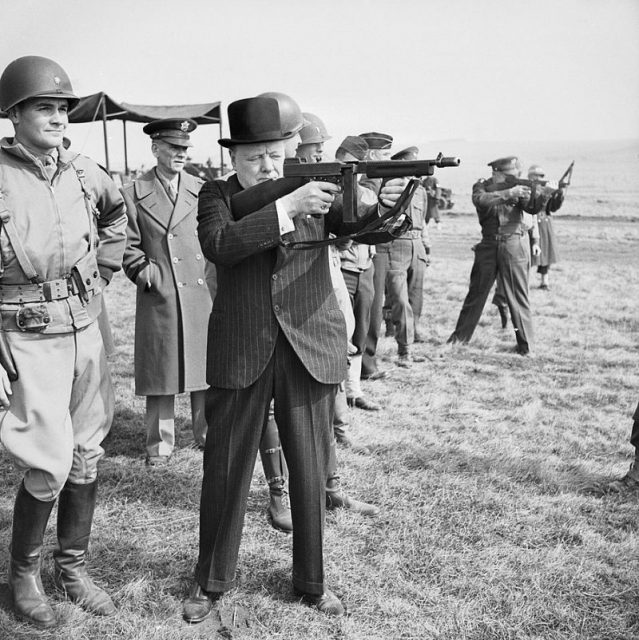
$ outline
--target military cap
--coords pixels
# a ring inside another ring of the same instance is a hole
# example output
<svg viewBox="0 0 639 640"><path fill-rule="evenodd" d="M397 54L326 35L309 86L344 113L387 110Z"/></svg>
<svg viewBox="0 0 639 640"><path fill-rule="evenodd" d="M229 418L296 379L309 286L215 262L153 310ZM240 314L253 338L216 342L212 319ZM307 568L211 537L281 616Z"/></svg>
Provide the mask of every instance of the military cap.
<svg viewBox="0 0 639 640"><path fill-rule="evenodd" d="M358 135L367 142L369 149L389 149L391 146L393 141L393 137L387 134L376 132L369 132L360 134Z"/></svg>
<svg viewBox="0 0 639 640"><path fill-rule="evenodd" d="M419 149L415 146L410 146L398 152L391 156L391 160L415 160L419 153Z"/></svg>
<svg viewBox="0 0 639 640"><path fill-rule="evenodd" d="M188 147L193 146L190 140L189 134L197 127L197 123L191 119L186 119L172 118L152 121L143 127L143 132L151 137L152 140L161 140L177 146Z"/></svg>
<svg viewBox="0 0 639 640"><path fill-rule="evenodd" d="M341 150L350 154L358 160L362 161L365 160L367 152L369 148L366 140L359 136L347 136L340 144L336 152L336 154Z"/></svg>
<svg viewBox="0 0 639 640"><path fill-rule="evenodd" d="M231 137L219 139L218 143L224 147L231 147L236 145L285 140L293 137L298 132L294 131L282 131L279 103L276 99L268 97L254 97L238 100L228 105L227 112Z"/></svg>
<svg viewBox="0 0 639 640"><path fill-rule="evenodd" d="M534 164L536 165L531 165L529 169L528 170L528 177L535 176L533 177L540 178L544 178L545 176L545 172L543 168L539 165Z"/></svg>
<svg viewBox="0 0 639 640"><path fill-rule="evenodd" d="M495 171L506 171L515 169L519 168L519 160L517 156L509 156L500 158L491 162L489 162L487 166L489 166Z"/></svg>

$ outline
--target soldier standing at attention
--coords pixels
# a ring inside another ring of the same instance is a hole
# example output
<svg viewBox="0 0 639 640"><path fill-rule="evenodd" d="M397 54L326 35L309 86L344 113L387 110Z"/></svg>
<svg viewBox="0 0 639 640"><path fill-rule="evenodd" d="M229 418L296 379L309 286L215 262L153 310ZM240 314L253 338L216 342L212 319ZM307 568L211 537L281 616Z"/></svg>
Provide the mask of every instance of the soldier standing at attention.
<svg viewBox="0 0 639 640"><path fill-rule="evenodd" d="M414 342L418 324L423 308L423 286L428 257L426 248L429 247L429 238L425 220L428 196L424 187L419 185L406 211L412 220L412 228L388 244L389 265L386 280L387 298L390 304L394 333L398 348L398 356L397 365L404 368L410 368L413 362L425 362L425 357L415 355L410 352L411 346ZM411 146L393 155L392 160L416 161L419 151L417 147Z"/></svg>
<svg viewBox="0 0 639 640"><path fill-rule="evenodd" d="M0 140L0 207L1 229L0 310L4 348L0 369L0 437L3 445L24 475L17 494L13 516L8 582L15 609L19 617L44 629L58 623L42 587L40 572L44 533L53 506L58 498L57 533L59 547L54 551L55 581L70 599L92 613L107 616L116 612L111 598L88 577L85 559L96 501L98 462L105 452L100 445L110 428L114 409L114 396L98 323L103 289L120 266L126 239L125 205L115 184L96 163L62 146L70 109L79 101L64 70L54 60L28 55L11 62L0 77L0 107L9 115L16 136Z"/></svg>
<svg viewBox="0 0 639 640"><path fill-rule="evenodd" d="M470 277L469 290L462 307L455 330L448 339L448 343L467 343L471 338L480 318L489 293L499 273L501 278L515 333L517 344L516 350L521 355L530 356L533 330L531 310L528 295L528 285L531 249L527 231L525 207L531 195L529 186L517 185L507 189L489 191L492 185L505 183L507 175L519 177L521 170L518 158L513 155L487 163L492 169L492 177L487 180L480 180L473 185L472 201L476 208L482 231L482 241L474 246L475 258Z"/></svg>
<svg viewBox="0 0 639 640"><path fill-rule="evenodd" d="M134 353L136 394L146 396L146 465L153 466L167 464L174 449L174 403L176 393L190 392L193 435L196 445L204 446L207 428L204 410L206 383L206 346L208 320L212 305L205 274L205 263L198 239L196 218L198 197L203 181L183 171L187 156L187 149L192 146L189 135L197 126L196 121L185 119L166 119L150 122L142 130L151 137L151 150L157 161L157 166L126 186L123 191L128 213L127 245L124 257L124 268L127 275L137 286L135 341Z"/></svg>

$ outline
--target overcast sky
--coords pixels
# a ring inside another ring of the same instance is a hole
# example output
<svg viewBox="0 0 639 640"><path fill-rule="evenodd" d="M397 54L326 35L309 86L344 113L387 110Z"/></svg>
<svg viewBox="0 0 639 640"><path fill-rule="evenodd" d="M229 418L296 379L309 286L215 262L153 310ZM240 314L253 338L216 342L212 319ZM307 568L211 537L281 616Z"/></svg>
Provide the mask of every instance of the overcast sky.
<svg viewBox="0 0 639 640"><path fill-rule="evenodd" d="M162 0L61 0L55 4L38 0L1 1L0 66L22 55L43 55L59 61L71 76L76 94L85 95L103 90L118 101L158 104L222 101L224 109L233 100L272 90L291 94L305 111L319 114L336 137L368 130L388 131L400 141L450 140L573 140L639 138L639 0L365 0ZM100 143L102 132L96 124L89 134L84 126L73 137L74 146L87 147ZM143 139L139 125L129 125L133 154ZM121 123L108 125L116 146L121 138ZM208 147L218 138L211 128L206 137ZM11 130L6 122L0 124L0 134L7 135Z"/></svg>

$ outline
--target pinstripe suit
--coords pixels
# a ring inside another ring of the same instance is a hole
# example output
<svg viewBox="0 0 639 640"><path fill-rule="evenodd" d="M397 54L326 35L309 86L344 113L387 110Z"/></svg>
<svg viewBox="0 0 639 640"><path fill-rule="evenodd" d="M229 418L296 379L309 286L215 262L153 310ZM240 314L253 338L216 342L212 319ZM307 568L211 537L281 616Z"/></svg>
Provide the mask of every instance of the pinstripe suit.
<svg viewBox="0 0 639 640"><path fill-rule="evenodd" d="M204 255L216 264L218 289L209 323L207 371L208 384L206 411L209 431L205 448L200 520L200 550L195 579L205 591L226 591L234 586L238 552L253 468L272 397L285 456L289 465L293 531L293 583L296 588L311 595L324 592L322 546L327 459L329 454L335 385L346 377L346 323L334 295L325 248L307 251L286 249L279 245L280 231L274 203L240 220L234 220L230 211L230 196L242 189L235 175L227 181L205 183L199 195L198 232ZM340 206L333 206L325 218L297 216L291 240L323 239L329 231L342 232ZM365 224L378 213L375 205L356 226Z"/></svg>

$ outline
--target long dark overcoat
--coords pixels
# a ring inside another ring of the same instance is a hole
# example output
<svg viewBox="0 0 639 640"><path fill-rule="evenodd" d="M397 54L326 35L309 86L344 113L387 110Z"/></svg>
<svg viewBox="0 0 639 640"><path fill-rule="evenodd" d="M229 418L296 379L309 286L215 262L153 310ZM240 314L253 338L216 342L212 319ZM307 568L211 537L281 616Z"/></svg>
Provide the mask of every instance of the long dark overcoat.
<svg viewBox="0 0 639 640"><path fill-rule="evenodd" d="M204 182L182 171L176 202L174 206L153 169L123 189L128 215L128 240L124 258L124 268L127 275L137 286L135 341L135 382L137 395L173 395L177 393L206 389L206 354L208 321L212 305L205 278L204 261L198 238L197 225L197 208L198 194Z"/></svg>

